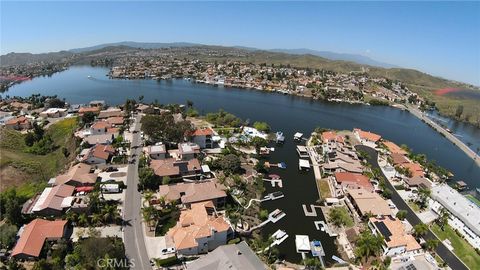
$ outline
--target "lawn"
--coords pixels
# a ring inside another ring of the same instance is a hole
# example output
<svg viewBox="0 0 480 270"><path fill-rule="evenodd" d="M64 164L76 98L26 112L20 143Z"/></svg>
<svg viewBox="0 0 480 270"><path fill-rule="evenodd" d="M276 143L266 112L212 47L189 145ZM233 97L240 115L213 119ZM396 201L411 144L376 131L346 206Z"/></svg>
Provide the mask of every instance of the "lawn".
<svg viewBox="0 0 480 270"><path fill-rule="evenodd" d="M317 184L319 191L320 198L323 199L332 197L330 189L328 182L328 180L320 179L322 180L317 180Z"/></svg>
<svg viewBox="0 0 480 270"><path fill-rule="evenodd" d="M169 229L174 227L176 224L178 220L180 215L180 211L176 210L172 210L165 219L158 223L158 225L155 231L155 236L163 236L167 233Z"/></svg>
<svg viewBox="0 0 480 270"><path fill-rule="evenodd" d="M461 237L448 225L446 225L443 232L438 225L434 224L431 227L431 229L442 241L448 238L450 241L454 249L454 253L471 269L480 269L480 256L468 242Z"/></svg>
<svg viewBox="0 0 480 270"><path fill-rule="evenodd" d="M480 200L477 199L477 198L470 194L466 194L468 195L465 195L465 197L474 203L479 207L480 207Z"/></svg>
<svg viewBox="0 0 480 270"><path fill-rule="evenodd" d="M25 135L17 131L6 129L4 128L0 130L0 150L2 154L0 156L0 174L2 179L0 187L0 191L13 186L19 187L19 192L28 197L32 196L44 187L47 180L57 174L64 169L65 165L75 157L76 146L73 134L77 126L77 118L69 118L60 121L50 126L46 132L51 136L56 147L55 151L44 155L38 155L25 152L28 148L25 144L24 139ZM62 151L64 147L70 152L69 156L65 157Z"/></svg>
<svg viewBox="0 0 480 270"><path fill-rule="evenodd" d="M416 203L412 201L408 201L408 204L413 211L418 213L419 211L420 213L420 208L417 203Z"/></svg>

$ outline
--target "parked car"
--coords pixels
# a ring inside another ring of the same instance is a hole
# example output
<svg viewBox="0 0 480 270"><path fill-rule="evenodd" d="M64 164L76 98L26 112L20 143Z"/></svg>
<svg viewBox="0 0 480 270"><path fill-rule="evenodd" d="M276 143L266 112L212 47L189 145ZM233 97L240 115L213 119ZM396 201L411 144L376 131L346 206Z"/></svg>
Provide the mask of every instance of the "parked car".
<svg viewBox="0 0 480 270"><path fill-rule="evenodd" d="M162 251L161 251L163 255L171 254L176 252L175 248L174 247L170 247L168 248L162 249Z"/></svg>
<svg viewBox="0 0 480 270"><path fill-rule="evenodd" d="M118 171L118 168L114 167L107 167L105 170L105 172L114 172Z"/></svg>

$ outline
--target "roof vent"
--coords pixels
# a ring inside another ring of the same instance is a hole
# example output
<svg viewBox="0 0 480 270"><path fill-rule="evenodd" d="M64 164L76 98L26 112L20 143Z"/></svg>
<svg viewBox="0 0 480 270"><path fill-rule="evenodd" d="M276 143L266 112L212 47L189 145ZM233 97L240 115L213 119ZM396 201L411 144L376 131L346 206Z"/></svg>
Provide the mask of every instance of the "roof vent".
<svg viewBox="0 0 480 270"><path fill-rule="evenodd" d="M242 252L238 250L237 253L237 255L242 255Z"/></svg>

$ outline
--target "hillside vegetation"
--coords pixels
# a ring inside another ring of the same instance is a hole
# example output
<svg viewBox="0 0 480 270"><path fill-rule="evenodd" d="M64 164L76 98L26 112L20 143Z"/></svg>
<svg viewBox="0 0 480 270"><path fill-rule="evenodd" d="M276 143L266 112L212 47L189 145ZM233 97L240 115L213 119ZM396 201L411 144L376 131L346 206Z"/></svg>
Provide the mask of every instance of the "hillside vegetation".
<svg viewBox="0 0 480 270"><path fill-rule="evenodd" d="M75 158L75 154L76 144L73 135L78 125L78 118L67 118L52 125L44 132L52 138L55 150L45 155L38 155L27 152L29 147L25 143L25 137L26 135L14 130L4 128L0 129L0 177L2 180L0 184L0 190L2 191L7 187L15 186L19 188L18 192L22 193L26 196L30 195L43 187L49 179L65 168L65 166Z"/></svg>

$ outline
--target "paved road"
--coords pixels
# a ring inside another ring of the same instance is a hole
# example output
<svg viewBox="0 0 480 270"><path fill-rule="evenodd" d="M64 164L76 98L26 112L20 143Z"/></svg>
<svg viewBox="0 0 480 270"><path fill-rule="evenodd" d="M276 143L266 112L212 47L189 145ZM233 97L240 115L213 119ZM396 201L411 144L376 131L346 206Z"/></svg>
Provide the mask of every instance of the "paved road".
<svg viewBox="0 0 480 270"><path fill-rule="evenodd" d="M392 194L391 199L398 209L407 211L407 215L406 218L412 226L423 223L420 219L401 197L393 186L389 181L386 181L386 184L389 189L392 190ZM468 267L461 261L441 242L437 248L436 252L452 269L459 270L468 269ZM378 154L376 150L366 146L360 145L355 147L367 152L369 156L368 161L372 166L373 168L377 168L381 171L380 167L378 163ZM430 230L424 237L425 240L432 239L436 239L440 241ZM385 179L387 177L384 175Z"/></svg>
<svg viewBox="0 0 480 270"><path fill-rule="evenodd" d="M407 110L412 114L431 126L431 127L451 141L452 143L458 147L466 154L476 162L476 164L480 166L480 160L479 156L475 152L459 139L438 124L433 121L425 115L419 110L418 109L411 106L406 106Z"/></svg>
<svg viewBox="0 0 480 270"><path fill-rule="evenodd" d="M135 164L128 164L127 187L124 206L124 218L125 222L124 237L127 258L133 260L134 266L132 269L153 269L151 268L145 244L144 235L142 230L141 203L141 193L137 190L138 180L138 169L139 157L142 147L140 147L131 149L131 154L135 154ZM133 136L131 146L140 146L140 132L133 133ZM137 116L133 125L133 130L140 131L140 121L141 117Z"/></svg>

